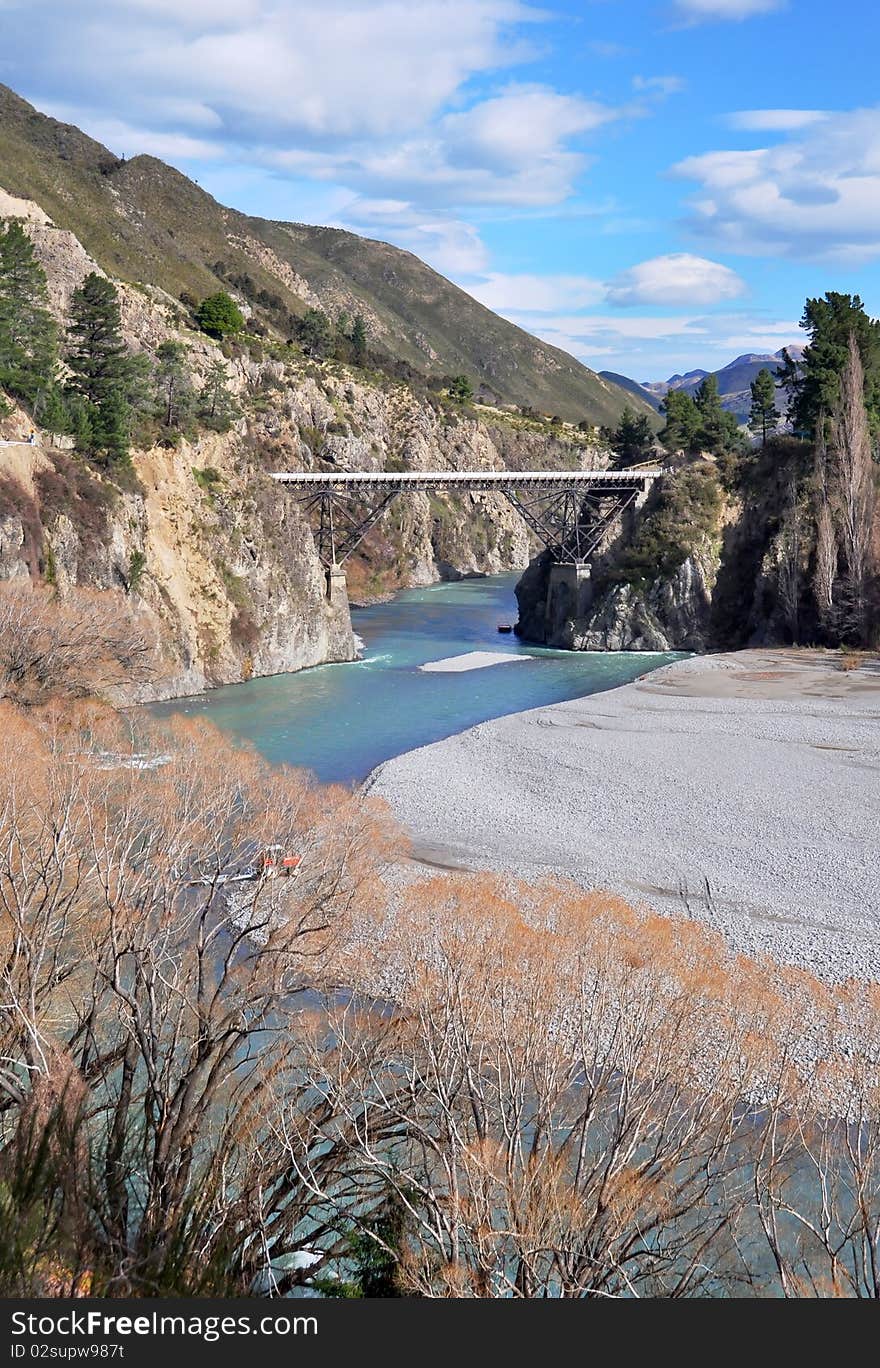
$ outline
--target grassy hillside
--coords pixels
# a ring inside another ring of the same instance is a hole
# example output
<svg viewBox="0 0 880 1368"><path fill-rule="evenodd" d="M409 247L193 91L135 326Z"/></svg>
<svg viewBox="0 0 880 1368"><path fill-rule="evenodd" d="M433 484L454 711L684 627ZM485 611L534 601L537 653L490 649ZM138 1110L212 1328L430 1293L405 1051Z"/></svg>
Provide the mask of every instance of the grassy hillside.
<svg viewBox="0 0 880 1368"><path fill-rule="evenodd" d="M648 391L638 382L620 374L608 371L603 371L598 373L603 380L624 390L633 398L649 405L656 412L660 412L660 398ZM631 407L641 410L641 404L631 404Z"/></svg>
<svg viewBox="0 0 880 1368"><path fill-rule="evenodd" d="M411 254L387 244L339 230L258 219L224 207L179 172L150 156L123 161L79 130L46 117L6 87L0 85L0 185L10 193L37 201L58 226L72 230L104 269L124 279L158 285L174 296L185 290L198 297L248 276L247 297L262 322L277 329L279 316L288 312L298 316L317 303L333 316L342 309L365 314L373 345L429 375L465 374L502 402L524 405L574 421L613 422L633 398L569 356L497 316Z"/></svg>

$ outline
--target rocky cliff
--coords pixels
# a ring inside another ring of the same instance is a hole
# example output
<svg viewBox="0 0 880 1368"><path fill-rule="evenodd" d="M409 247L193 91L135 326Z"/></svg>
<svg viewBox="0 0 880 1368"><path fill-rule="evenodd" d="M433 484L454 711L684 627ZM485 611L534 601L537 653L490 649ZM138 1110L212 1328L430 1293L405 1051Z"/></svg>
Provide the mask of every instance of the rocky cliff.
<svg viewBox="0 0 880 1368"><path fill-rule="evenodd" d="M588 573L583 576L575 592L566 592L567 586L551 583L553 571L544 558L533 562L517 586L519 609L518 635L556 648L585 651L706 651L712 644L712 597L718 570L717 548L709 542L685 560L669 578L658 578L641 587L628 583L601 582L596 586Z"/></svg>
<svg viewBox="0 0 880 1368"><path fill-rule="evenodd" d="M590 570L552 566L546 553L534 558L517 586L519 636L555 647L577 650L678 650L699 652L822 639L822 628L811 600L811 546L807 535L805 506L789 504L792 472L804 459L803 445L781 437L774 447L745 459L733 471L707 459L686 462L659 482L646 503L612 528Z"/></svg>
<svg viewBox="0 0 880 1368"><path fill-rule="evenodd" d="M130 348L152 356L165 340L183 341L198 386L212 363L221 361L242 414L231 430L133 452L133 474L120 483L38 430L36 446L14 442L29 435L32 421L18 408L1 421L0 471L0 579L27 575L66 589L83 584L125 595L161 640L164 667L151 696L171 696L261 675L354 658L355 646L346 602L327 597L326 579L307 523L294 499L268 478L271 470L489 469L594 465L600 457L585 434L485 407L458 411L438 398L386 377L275 352L259 344L221 348L187 327L179 304L157 288L119 284L124 330ZM399 499L347 566L350 597L361 602L413 584L525 566L533 549L526 527L502 496L487 494L459 497L416 494ZM53 226L37 205L8 196L0 202L0 213L24 220L47 274L52 309L63 322L72 292L96 265L73 234Z"/></svg>
<svg viewBox="0 0 880 1368"><path fill-rule="evenodd" d="M611 528L590 569L552 565L547 554L533 560L517 587L519 608L518 635L554 647L583 651L671 650L704 651L715 647L717 632L716 592L722 571L725 530L735 525L736 513L711 463L701 463L666 477L642 506L629 511Z"/></svg>

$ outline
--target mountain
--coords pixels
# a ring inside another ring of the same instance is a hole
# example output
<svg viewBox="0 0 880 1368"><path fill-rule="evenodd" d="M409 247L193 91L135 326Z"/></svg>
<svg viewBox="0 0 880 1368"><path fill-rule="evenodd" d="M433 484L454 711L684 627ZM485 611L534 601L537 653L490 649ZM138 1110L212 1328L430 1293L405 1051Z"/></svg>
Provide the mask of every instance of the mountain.
<svg viewBox="0 0 880 1368"><path fill-rule="evenodd" d="M70 230L105 271L118 278L200 298L226 287L246 304L263 326L282 336L288 316L301 317L309 307L321 307L333 318L340 312L364 315L371 346L429 376L468 374L484 398L596 424L614 422L633 397L566 354L501 318L406 251L341 230L257 218L222 206L188 177L149 155L123 160L76 128L43 115L7 87L0 85L0 187L13 195L38 202L58 227Z"/></svg>
<svg viewBox="0 0 880 1368"><path fill-rule="evenodd" d="M734 414L743 422L747 420L751 403L750 386L762 369L767 368L773 373L783 361L783 349L797 362L803 357L804 345L792 344L772 354L743 354L715 372L697 369L683 375L675 374L665 381L645 382L639 386L647 396L659 401L670 390L681 389L693 396L702 381L710 374L716 374L723 407ZM617 383L626 388L623 384L625 377L617 377ZM778 407L785 409L785 396L781 396L782 402Z"/></svg>
<svg viewBox="0 0 880 1368"><path fill-rule="evenodd" d="M616 386L642 402L647 402L656 412L660 411L660 397L649 388L630 378L610 371L600 371L599 377Z"/></svg>

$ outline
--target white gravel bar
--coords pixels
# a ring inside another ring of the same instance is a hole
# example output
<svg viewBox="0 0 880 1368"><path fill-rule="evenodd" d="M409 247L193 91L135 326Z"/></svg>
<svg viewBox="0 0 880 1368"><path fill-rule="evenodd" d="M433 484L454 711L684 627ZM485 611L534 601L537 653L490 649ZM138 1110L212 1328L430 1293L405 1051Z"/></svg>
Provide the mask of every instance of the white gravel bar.
<svg viewBox="0 0 880 1368"><path fill-rule="evenodd" d="M553 873L591 888L607 888L662 911L681 911L717 927L736 949L802 966L827 978L880 978L880 662L873 659L846 674L833 651L748 651L679 661L621 688L491 721L383 764L367 782L412 833L416 858L449 867L490 868L530 879Z"/></svg>
<svg viewBox="0 0 880 1368"><path fill-rule="evenodd" d="M510 663L535 658L526 654L479 651L475 651L422 664L419 669L426 672L464 672L506 663Z"/></svg>

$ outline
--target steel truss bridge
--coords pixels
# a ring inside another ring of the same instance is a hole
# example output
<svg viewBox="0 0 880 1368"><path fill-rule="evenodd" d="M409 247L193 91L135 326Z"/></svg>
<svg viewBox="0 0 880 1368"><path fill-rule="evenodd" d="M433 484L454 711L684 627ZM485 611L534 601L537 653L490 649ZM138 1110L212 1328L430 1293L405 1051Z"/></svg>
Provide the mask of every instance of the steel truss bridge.
<svg viewBox="0 0 880 1368"><path fill-rule="evenodd" d="M438 471L322 473L278 472L271 477L291 491L311 521L320 558L329 571L343 564L400 494L417 491L484 492L502 493L549 551L555 563L579 565L591 559L614 520L649 491L653 482L665 473L659 468L634 468L617 471Z"/></svg>

